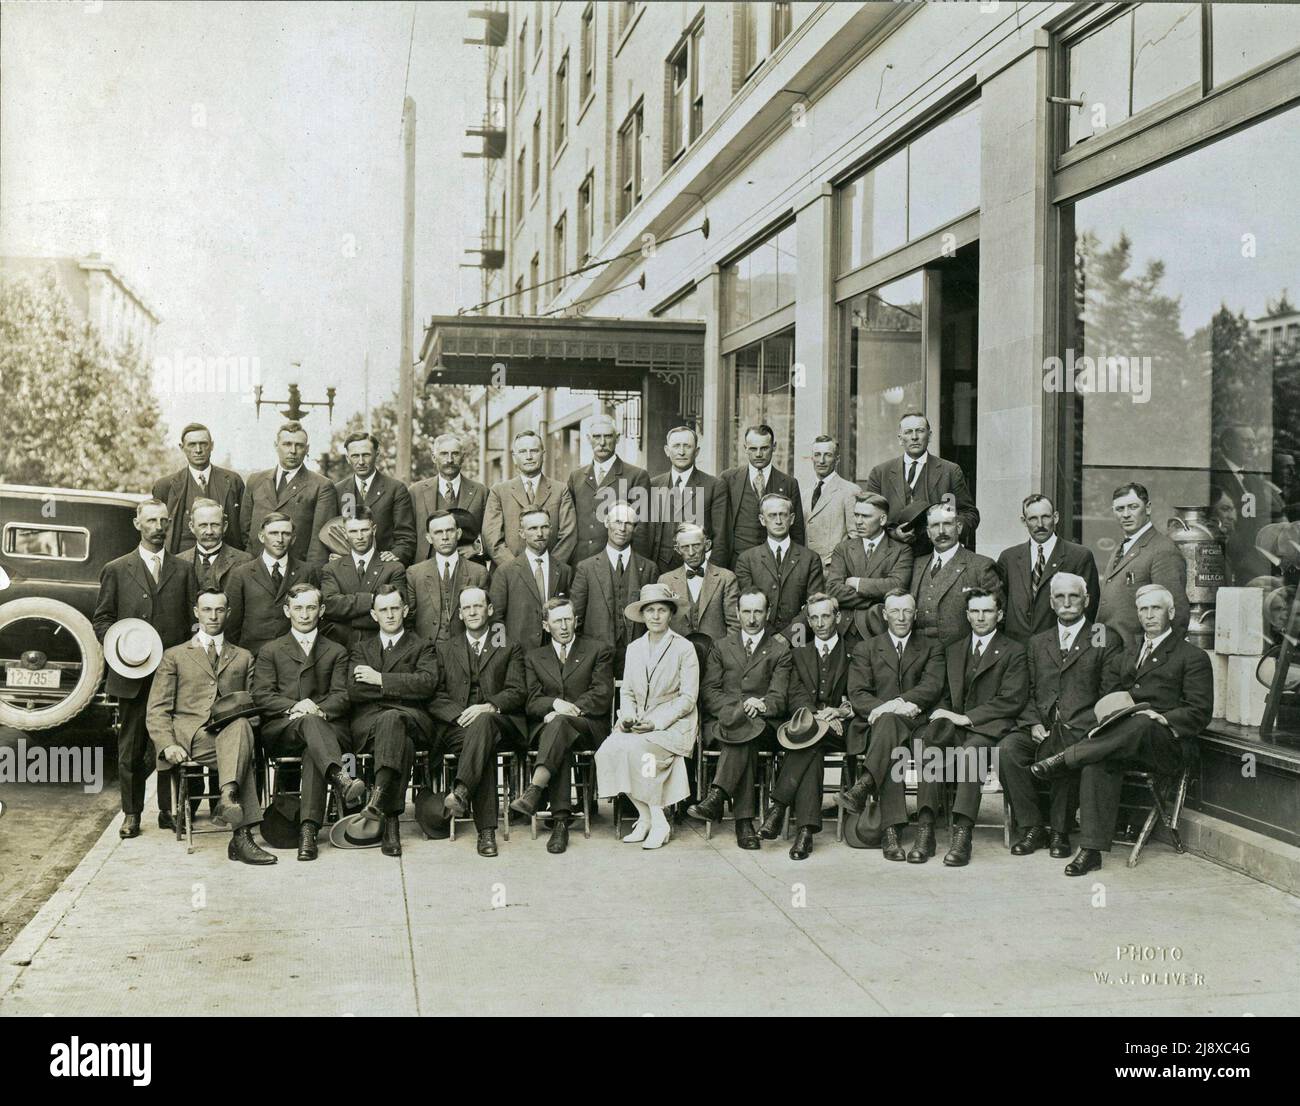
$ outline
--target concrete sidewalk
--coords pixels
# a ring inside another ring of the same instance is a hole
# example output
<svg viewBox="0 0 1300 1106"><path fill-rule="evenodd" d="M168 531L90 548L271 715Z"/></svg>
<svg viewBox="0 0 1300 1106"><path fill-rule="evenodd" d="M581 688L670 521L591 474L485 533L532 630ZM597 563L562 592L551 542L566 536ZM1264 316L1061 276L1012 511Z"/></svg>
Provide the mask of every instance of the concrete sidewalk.
<svg viewBox="0 0 1300 1106"><path fill-rule="evenodd" d="M609 819L596 823L590 841L575 831L568 854L554 858L520 826L493 861L476 857L473 832L449 841L426 841L414 821L403 822L404 857L397 861L372 850L343 853L324 844L317 863L298 864L289 850L273 868L250 868L226 860L227 833L202 834L192 855L151 823L141 838L122 843L117 820L6 952L0 965L0 1015L157 1015L166 1013L308 1015L585 1014L589 1015L794 1014L1282 1015L1300 1013L1300 900L1235 872L1153 842L1132 871L1117 850L1098 874L1072 881L1049 856L1010 857L996 829L977 829L972 866L945 870L939 856L924 866L900 864L835 843L830 822L809 861L792 862L779 841L756 853L738 851L728 824L707 841L693 826L682 826L667 847L651 853L615 840ZM1148 948L1146 961L1116 955L1127 945Z"/></svg>

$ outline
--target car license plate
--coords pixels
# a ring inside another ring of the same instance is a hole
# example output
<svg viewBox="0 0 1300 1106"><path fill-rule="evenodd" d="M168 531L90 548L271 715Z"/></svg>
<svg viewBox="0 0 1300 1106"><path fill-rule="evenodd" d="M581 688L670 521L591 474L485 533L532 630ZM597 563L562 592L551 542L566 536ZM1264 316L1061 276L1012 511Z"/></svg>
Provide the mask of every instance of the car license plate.
<svg viewBox="0 0 1300 1106"><path fill-rule="evenodd" d="M61 672L58 668L42 669L29 669L10 665L6 667L6 686L20 688L47 689L57 689L60 685Z"/></svg>

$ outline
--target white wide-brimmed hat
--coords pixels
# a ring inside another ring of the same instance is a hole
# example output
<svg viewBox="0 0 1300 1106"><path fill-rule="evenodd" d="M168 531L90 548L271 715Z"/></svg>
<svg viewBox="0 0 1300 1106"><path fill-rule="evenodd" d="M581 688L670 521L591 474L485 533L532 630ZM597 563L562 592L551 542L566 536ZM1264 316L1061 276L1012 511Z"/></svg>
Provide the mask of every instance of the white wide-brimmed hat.
<svg viewBox="0 0 1300 1106"><path fill-rule="evenodd" d="M689 605L687 600L679 596L667 585L659 583L652 583L641 586L639 599L626 607L624 613L628 619L640 623L644 622L642 611L644 607L653 603L663 603L671 606L675 615Z"/></svg>
<svg viewBox="0 0 1300 1106"><path fill-rule="evenodd" d="M105 634L103 648L105 662L113 671L127 678L143 678L154 672L160 663L164 649L163 643L157 630L145 620L137 618L126 618L114 623Z"/></svg>

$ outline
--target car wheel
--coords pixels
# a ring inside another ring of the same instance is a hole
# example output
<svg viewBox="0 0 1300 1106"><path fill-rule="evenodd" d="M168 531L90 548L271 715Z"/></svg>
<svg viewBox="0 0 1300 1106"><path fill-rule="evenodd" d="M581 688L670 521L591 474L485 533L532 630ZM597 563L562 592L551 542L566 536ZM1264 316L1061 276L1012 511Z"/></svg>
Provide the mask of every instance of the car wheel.
<svg viewBox="0 0 1300 1106"><path fill-rule="evenodd" d="M53 728L71 721L91 703L99 686L104 670L103 654L91 623L85 616L67 603L43 597L30 597L11 601L0 606L0 631L20 621L37 619L52 622L70 635L80 653L81 661L78 679L67 695L45 706L27 709L14 702L15 691L0 683L0 723L24 731L39 731ZM0 661L5 666L17 664L17 657L2 657Z"/></svg>

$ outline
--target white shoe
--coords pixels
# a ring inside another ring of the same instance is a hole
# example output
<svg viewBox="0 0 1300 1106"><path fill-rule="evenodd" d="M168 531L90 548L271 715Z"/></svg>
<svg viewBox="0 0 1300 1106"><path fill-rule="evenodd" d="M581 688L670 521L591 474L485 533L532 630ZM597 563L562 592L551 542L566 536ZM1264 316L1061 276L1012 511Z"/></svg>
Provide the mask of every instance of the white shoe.
<svg viewBox="0 0 1300 1106"><path fill-rule="evenodd" d="M660 847L668 841L671 835L671 826L665 822L664 824L655 827L653 831L648 834L646 838L642 843L642 849L656 849Z"/></svg>
<svg viewBox="0 0 1300 1106"><path fill-rule="evenodd" d="M640 819L638 819L631 832L624 836L621 840L625 843L639 843L645 841L650 831L650 826L648 822Z"/></svg>

